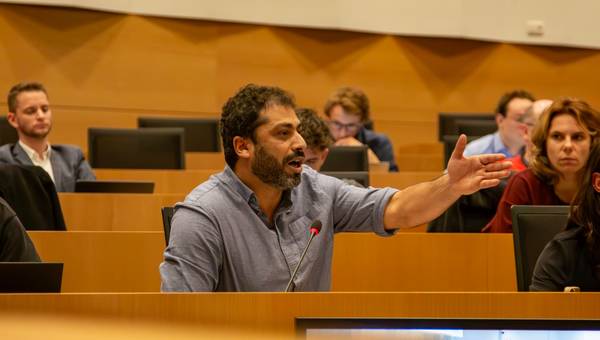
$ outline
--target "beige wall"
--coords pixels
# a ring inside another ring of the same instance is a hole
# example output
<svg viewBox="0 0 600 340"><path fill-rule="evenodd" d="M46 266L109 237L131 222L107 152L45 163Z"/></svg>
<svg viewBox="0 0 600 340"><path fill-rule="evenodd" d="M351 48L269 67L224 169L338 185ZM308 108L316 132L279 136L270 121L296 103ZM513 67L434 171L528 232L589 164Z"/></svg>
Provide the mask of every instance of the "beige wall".
<svg viewBox="0 0 600 340"><path fill-rule="evenodd" d="M338 86L349 84L362 87L370 97L376 129L390 135L399 156L413 152L442 152L436 140L437 113L441 111L490 111L502 92L517 87L529 89L539 96L552 98L561 95L580 96L597 106L600 102L596 83L600 75L600 52L594 50L516 45L456 39L416 38L325 30L290 28L136 16L64 8L6 5L0 5L0 90L5 93L14 82L35 79L44 82L49 89L56 122L51 139L53 143L73 143L86 147L86 126L135 126L135 117L142 114L215 115L228 96L247 82L279 85L295 93L299 105L321 109L329 93ZM0 109L5 110L5 100L0 98Z"/></svg>
<svg viewBox="0 0 600 340"><path fill-rule="evenodd" d="M312 0L297 1L291 0L256 0L250 1L228 0L213 1L209 0L147 0L141 1L117 0L0 0L5 3L38 4L84 8L120 13L194 19L282 26L327 29L339 29L351 31L402 35L465 38L504 42L600 48L600 37L595 26L600 7L600 2L587 0L555 1L533 0L452 0L448 1L432 0L330 0L326 1ZM528 35L527 30L529 21L544 22L544 35Z"/></svg>

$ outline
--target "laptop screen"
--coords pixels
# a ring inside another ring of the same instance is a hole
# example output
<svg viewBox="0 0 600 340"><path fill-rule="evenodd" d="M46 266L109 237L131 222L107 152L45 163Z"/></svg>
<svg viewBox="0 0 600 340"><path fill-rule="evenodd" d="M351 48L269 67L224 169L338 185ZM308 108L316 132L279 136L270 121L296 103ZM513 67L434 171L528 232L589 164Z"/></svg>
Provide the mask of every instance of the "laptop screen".
<svg viewBox="0 0 600 340"><path fill-rule="evenodd" d="M298 318L296 322L296 330L300 338L311 339L362 339L451 340L567 340L600 339L600 322L596 320L502 319L416 319L392 318L388 319L320 318Z"/></svg>

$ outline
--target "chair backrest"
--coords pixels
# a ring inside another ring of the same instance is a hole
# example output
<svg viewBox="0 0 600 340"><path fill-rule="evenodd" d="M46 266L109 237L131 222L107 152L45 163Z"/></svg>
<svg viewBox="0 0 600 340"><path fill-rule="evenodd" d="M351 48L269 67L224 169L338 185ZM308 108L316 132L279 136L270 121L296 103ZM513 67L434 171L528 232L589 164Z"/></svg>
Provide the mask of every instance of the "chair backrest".
<svg viewBox="0 0 600 340"><path fill-rule="evenodd" d="M511 208L513 227L513 234L516 268L517 286L519 291L528 291L537 259L547 243L551 241L555 235L565 228L568 219L569 211L569 206L532 206L516 205Z"/></svg>
<svg viewBox="0 0 600 340"><path fill-rule="evenodd" d="M185 151L190 152L221 152L221 146L219 128L219 118L178 118L138 117L138 127L143 128L149 128L179 127L184 129L184 139Z"/></svg>
<svg viewBox="0 0 600 340"><path fill-rule="evenodd" d="M7 116L0 116L0 145L8 144L10 143L15 144L18 140L18 135L16 129L10 125L7 119Z"/></svg>
<svg viewBox="0 0 600 340"><path fill-rule="evenodd" d="M161 210L165 240L166 245L168 246L170 234L171 226L171 221L173 217L174 213L174 208L169 206L167 207L162 207Z"/></svg>
<svg viewBox="0 0 600 340"><path fill-rule="evenodd" d="M363 145L364 146L334 146L330 147L328 156L320 170L321 171L329 172L346 171L358 171L367 172L369 171L368 156L368 147Z"/></svg>
<svg viewBox="0 0 600 340"><path fill-rule="evenodd" d="M482 136L497 130L494 114L492 113L439 113L438 118L438 140L442 142L445 135L446 136L457 136L463 133L475 136Z"/></svg>
<svg viewBox="0 0 600 340"><path fill-rule="evenodd" d="M150 169L185 169L184 139L184 132L182 128L155 128L133 129L89 128L88 135L89 161L92 167L97 168Z"/></svg>
<svg viewBox="0 0 600 340"><path fill-rule="evenodd" d="M334 177L342 180L347 179L353 180L357 182L364 187L369 187L369 173L365 171L323 171L322 174Z"/></svg>

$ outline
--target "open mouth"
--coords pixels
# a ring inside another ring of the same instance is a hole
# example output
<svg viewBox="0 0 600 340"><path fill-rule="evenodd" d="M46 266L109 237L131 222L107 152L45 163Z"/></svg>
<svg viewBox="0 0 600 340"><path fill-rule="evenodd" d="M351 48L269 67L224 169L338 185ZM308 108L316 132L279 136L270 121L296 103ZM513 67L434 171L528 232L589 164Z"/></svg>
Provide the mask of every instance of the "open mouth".
<svg viewBox="0 0 600 340"><path fill-rule="evenodd" d="M287 165L291 167L297 172L301 171L302 167L303 161L301 158L297 158L288 162Z"/></svg>

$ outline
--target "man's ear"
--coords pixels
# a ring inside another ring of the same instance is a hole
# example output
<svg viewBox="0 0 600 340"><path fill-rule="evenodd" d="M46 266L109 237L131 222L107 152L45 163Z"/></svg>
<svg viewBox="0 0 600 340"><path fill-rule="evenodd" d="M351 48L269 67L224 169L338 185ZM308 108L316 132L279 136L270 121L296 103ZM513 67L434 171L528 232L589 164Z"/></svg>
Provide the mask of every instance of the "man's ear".
<svg viewBox="0 0 600 340"><path fill-rule="evenodd" d="M329 148L325 148L321 154L320 157L323 162L327 157L330 150Z"/></svg>
<svg viewBox="0 0 600 340"><path fill-rule="evenodd" d="M16 121L16 114L11 112L8 112L7 117L7 119L9 123L13 128L17 129L18 127L18 125Z"/></svg>
<svg viewBox="0 0 600 340"><path fill-rule="evenodd" d="M495 118L495 119L497 126L501 126L500 125L502 122L506 117L499 113L496 113Z"/></svg>
<svg viewBox="0 0 600 340"><path fill-rule="evenodd" d="M594 172L592 175L592 185L596 192L600 192L600 173L598 172Z"/></svg>
<svg viewBox="0 0 600 340"><path fill-rule="evenodd" d="M253 144L250 140L249 138L244 138L239 136L235 136L233 140L233 146L236 153L239 158L248 159L252 153L253 149Z"/></svg>

